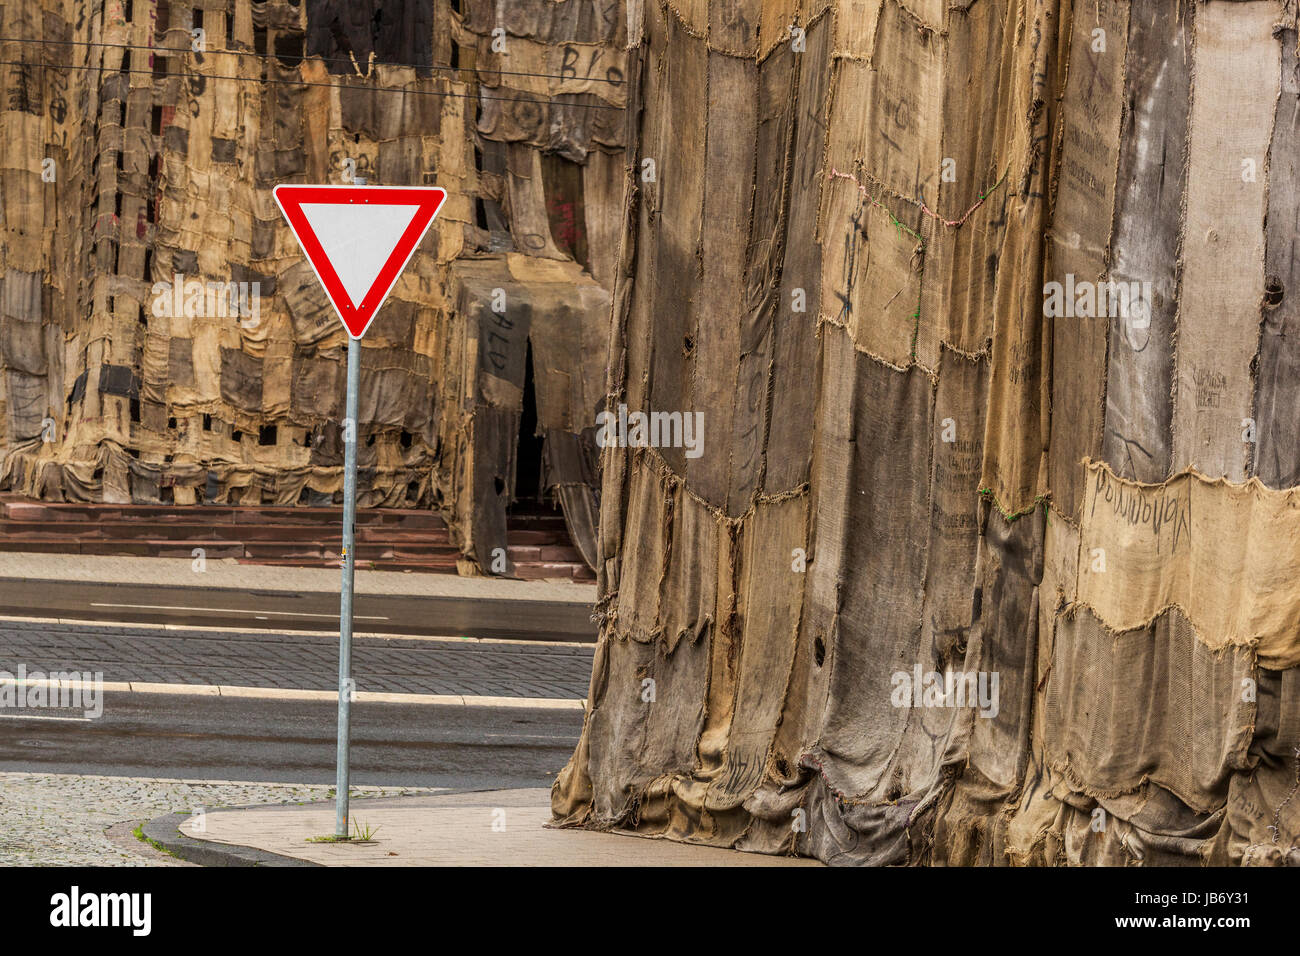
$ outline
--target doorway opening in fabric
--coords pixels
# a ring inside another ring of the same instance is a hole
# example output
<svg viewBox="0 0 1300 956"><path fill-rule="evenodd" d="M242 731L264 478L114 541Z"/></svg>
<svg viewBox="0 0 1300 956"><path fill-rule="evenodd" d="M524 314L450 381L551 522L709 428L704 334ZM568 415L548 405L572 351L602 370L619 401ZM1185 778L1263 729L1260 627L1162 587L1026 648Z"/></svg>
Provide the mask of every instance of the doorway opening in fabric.
<svg viewBox="0 0 1300 956"><path fill-rule="evenodd" d="M515 495L508 511L513 514L536 513L544 508L544 488L542 458L544 438L538 433L538 421L532 346L530 341L526 353L523 405L519 425L516 455Z"/></svg>

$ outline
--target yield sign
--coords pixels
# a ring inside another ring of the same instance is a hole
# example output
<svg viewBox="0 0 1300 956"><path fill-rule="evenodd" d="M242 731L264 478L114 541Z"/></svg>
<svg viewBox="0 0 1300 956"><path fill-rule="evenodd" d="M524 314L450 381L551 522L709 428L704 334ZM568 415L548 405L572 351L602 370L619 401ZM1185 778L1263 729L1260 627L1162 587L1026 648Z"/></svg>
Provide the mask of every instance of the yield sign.
<svg viewBox="0 0 1300 956"><path fill-rule="evenodd" d="M339 185L281 185L272 190L275 198L339 316L352 338L361 338L446 199L446 190L438 187L402 187Z"/></svg>

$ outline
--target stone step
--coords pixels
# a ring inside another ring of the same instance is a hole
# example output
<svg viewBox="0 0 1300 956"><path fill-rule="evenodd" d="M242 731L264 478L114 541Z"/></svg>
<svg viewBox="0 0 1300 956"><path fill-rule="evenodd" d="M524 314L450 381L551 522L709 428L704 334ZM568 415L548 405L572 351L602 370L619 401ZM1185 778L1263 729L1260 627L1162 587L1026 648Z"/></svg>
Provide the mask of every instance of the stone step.
<svg viewBox="0 0 1300 956"><path fill-rule="evenodd" d="M560 578L565 578L577 581L594 581L597 577L584 563L558 562L531 562L516 564L515 575L522 580L538 580Z"/></svg>
<svg viewBox="0 0 1300 956"><path fill-rule="evenodd" d="M254 540L258 539L335 541L341 538L341 520L337 525L285 524L216 524L200 521L192 523L145 520L57 521L0 519L0 538L8 536L39 535L68 538L121 540L158 539L184 540L201 537L228 540ZM445 527L425 529L410 528L405 525L390 526L370 524L356 528L357 540L368 541L450 543L450 535Z"/></svg>
<svg viewBox="0 0 1300 956"><path fill-rule="evenodd" d="M0 495L0 505L5 519L48 522L124 520L175 523L200 523L206 525L245 524L340 525L343 510L339 507L315 508L301 507L205 505L185 506L96 504L43 502ZM358 527L372 525L399 525L415 529L446 529L440 515L424 509L359 509L356 520Z"/></svg>
<svg viewBox="0 0 1300 956"><path fill-rule="evenodd" d="M209 505L177 506L37 502L11 494L0 494L0 551L191 558L195 549L202 549L206 559L229 559L272 566L339 567L342 508ZM364 509L357 514L356 555L357 567L419 572L456 573L460 556L441 517L433 512L402 509ZM550 578L594 580L570 540L561 514L534 513L509 516L506 546L517 577L532 580Z"/></svg>

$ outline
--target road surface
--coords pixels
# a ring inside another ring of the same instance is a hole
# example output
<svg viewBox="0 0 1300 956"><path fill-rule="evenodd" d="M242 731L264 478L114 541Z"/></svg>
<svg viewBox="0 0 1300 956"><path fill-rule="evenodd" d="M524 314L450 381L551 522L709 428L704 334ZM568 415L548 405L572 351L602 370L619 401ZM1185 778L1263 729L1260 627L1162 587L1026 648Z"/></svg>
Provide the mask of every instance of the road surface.
<svg viewBox="0 0 1300 956"><path fill-rule="evenodd" d="M224 780L333 785L335 778L335 707L330 702L106 693L103 717L93 721L0 716L0 770L196 780ZM351 770L354 785L478 788L548 786L573 751L582 723L582 711L567 710L357 703L353 704ZM54 711L51 716L74 717Z"/></svg>
<svg viewBox="0 0 1300 956"><path fill-rule="evenodd" d="M295 783L330 783L334 778L336 705L331 701L276 697L284 691L334 691L337 686L337 639L331 634L86 625L63 621L0 621L0 670L9 674L66 671L101 674L104 681L173 684L180 693L105 692L102 717L87 720L84 711L0 707L0 770ZM356 702L353 706L353 779L356 784L466 787L547 785L572 752L583 720L577 701L586 696L593 648L585 645L437 638L359 637L354 644L354 675L360 692L460 695L468 705ZM213 686L253 688L251 697L207 696L197 691ZM550 706L493 705L492 700L505 697L568 705L568 710Z"/></svg>
<svg viewBox="0 0 1300 956"><path fill-rule="evenodd" d="M230 626L272 630L326 630L338 627L339 599L337 592L254 590L176 586L3 578L0 582L0 615L200 626ZM590 607L582 603L513 599L509 600L427 595L413 596L358 593L355 598L354 623L355 630L416 635L464 636L520 640L596 642Z"/></svg>

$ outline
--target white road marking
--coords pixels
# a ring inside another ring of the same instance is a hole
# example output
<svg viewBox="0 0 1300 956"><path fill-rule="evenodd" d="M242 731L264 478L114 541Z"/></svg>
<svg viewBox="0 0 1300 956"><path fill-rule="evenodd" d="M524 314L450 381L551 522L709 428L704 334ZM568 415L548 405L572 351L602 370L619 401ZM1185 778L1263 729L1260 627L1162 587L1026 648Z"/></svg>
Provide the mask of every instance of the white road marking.
<svg viewBox="0 0 1300 956"><path fill-rule="evenodd" d="M267 619L262 615L272 615L292 617L307 617L338 618L337 614L302 612L280 612L264 610L199 607L160 605L148 605L92 602L89 606L111 608L160 610L206 611L211 612L252 614L261 619ZM365 620L386 621L390 618L383 616L353 615L355 620Z"/></svg>
<svg viewBox="0 0 1300 956"><path fill-rule="evenodd" d="M95 683L101 693L151 694L285 700L338 701L338 690L280 688L227 685L164 683L133 681L104 681ZM443 705L476 707L585 710L586 699L510 697L479 695L446 695L400 692L357 691L353 702L417 705ZM0 684L19 686L39 686L54 690L72 685L46 679L4 679ZM75 718L34 717L30 719L89 719Z"/></svg>
<svg viewBox="0 0 1300 956"><path fill-rule="evenodd" d="M0 712L0 719L40 720L53 721L90 722L93 718L83 717L73 717L42 715L30 715L8 714Z"/></svg>
<svg viewBox="0 0 1300 956"><path fill-rule="evenodd" d="M217 696L230 698L337 702L338 690L322 690L216 685L133 682L105 682L102 688L104 692L198 696ZM585 710L586 699L509 697L365 691L357 691L353 702L503 708Z"/></svg>

